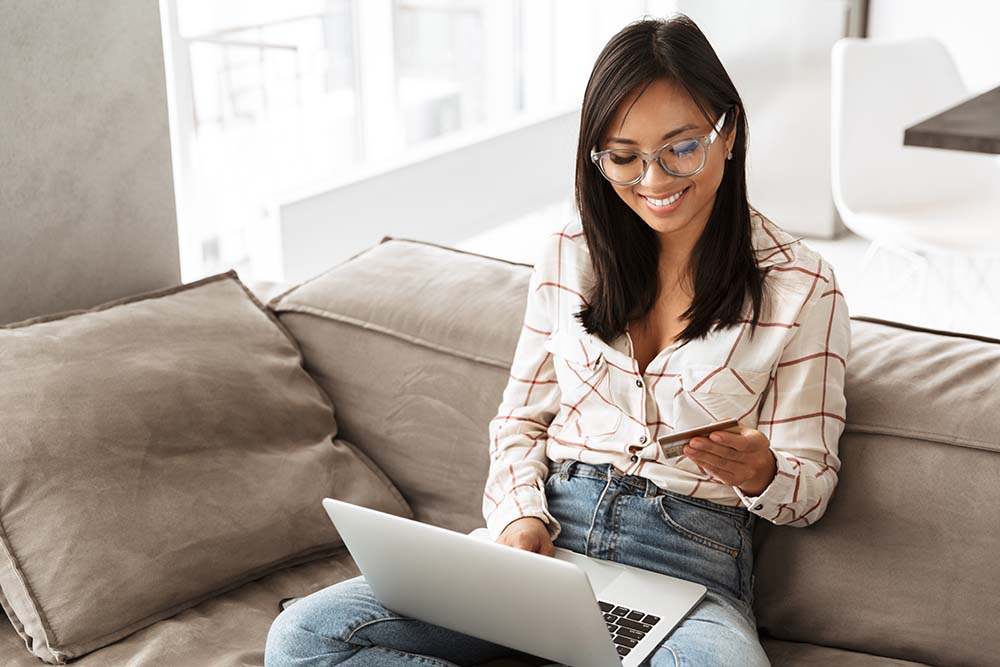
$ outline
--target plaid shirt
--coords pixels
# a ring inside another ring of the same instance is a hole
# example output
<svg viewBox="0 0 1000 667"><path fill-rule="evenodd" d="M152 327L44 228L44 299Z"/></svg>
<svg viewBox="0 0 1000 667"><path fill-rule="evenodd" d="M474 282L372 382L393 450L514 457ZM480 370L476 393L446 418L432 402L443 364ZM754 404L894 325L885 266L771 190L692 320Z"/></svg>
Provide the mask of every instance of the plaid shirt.
<svg viewBox="0 0 1000 667"><path fill-rule="evenodd" d="M489 427L491 465L483 499L483 513L494 540L512 520L525 516L541 517L554 539L561 526L547 511L544 487L549 461L574 459L593 464L611 463L621 473L646 477L662 489L727 505L743 504L752 512L776 524L807 526L822 517L839 478L838 440L845 426L844 376L850 338L848 309L831 267L822 257L755 212L753 218L753 241L759 265L766 269L766 308L752 337L748 323L711 331L705 338L664 348L641 373L626 332L609 344L586 332L573 316L585 303L593 272L579 219L549 235L531 274L525 316L501 404ZM759 429L768 437L778 468L772 483L755 497L719 480L687 456L665 459L656 438L727 418L736 418L746 427Z"/></svg>

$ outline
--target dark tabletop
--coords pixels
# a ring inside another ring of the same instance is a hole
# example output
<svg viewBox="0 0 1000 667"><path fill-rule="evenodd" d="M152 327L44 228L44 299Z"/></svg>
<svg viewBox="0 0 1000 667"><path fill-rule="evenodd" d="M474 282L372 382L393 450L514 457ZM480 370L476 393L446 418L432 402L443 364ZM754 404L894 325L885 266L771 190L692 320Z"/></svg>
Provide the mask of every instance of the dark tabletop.
<svg viewBox="0 0 1000 667"><path fill-rule="evenodd" d="M1000 86L966 101L906 129L904 135L904 145L940 148L987 153L1000 154Z"/></svg>

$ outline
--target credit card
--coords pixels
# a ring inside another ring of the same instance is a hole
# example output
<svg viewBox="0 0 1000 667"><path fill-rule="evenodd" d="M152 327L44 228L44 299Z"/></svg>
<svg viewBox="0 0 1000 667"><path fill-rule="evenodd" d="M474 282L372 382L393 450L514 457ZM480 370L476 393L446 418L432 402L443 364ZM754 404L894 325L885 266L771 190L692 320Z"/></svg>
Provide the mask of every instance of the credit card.
<svg viewBox="0 0 1000 667"><path fill-rule="evenodd" d="M705 436L715 431L726 431L738 434L742 431L736 419L729 419L683 431L676 432L657 438L666 459L682 455L684 446L694 437Z"/></svg>

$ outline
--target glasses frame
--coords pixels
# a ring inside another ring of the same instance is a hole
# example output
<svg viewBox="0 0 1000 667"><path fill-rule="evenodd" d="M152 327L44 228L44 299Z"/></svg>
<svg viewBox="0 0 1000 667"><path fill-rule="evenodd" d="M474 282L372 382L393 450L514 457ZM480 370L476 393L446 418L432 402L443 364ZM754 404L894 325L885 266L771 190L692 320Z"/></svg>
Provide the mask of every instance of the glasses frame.
<svg viewBox="0 0 1000 667"><path fill-rule="evenodd" d="M680 141L688 141L692 139L677 140L666 143L658 149L650 153L628 149L610 149L598 152L595 147L591 149L590 157L601 175L610 182L617 185L628 186L641 182L647 172L650 163L655 160L666 173L675 177L688 177L693 176L701 172L707 162L708 150L720 134L728 113L728 109L718 119L709 134L696 138L696 140L704 144L706 150L701 165L692 172L684 173L676 172L668 168L661 159L662 152ZM609 177L604 171L600 164L601 158L611 153L619 153L626 151L634 154L642 159L643 166L639 176L631 181L617 181Z"/></svg>

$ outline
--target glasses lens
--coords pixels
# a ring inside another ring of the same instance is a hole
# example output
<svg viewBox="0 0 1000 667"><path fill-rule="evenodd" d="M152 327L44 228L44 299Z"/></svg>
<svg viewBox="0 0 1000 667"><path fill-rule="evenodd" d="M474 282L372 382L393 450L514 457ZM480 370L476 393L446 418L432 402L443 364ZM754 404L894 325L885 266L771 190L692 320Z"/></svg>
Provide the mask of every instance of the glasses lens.
<svg viewBox="0 0 1000 667"><path fill-rule="evenodd" d="M706 157L706 150L703 142L699 139L691 139L675 142L660 154L660 159L666 168L677 175L687 175L698 171L704 164Z"/></svg>
<svg viewBox="0 0 1000 667"><path fill-rule="evenodd" d="M638 178L642 171L643 163L641 158L630 151L612 151L603 155L599 163L602 172L611 181L622 183L630 182Z"/></svg>

